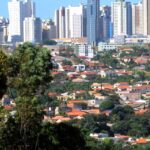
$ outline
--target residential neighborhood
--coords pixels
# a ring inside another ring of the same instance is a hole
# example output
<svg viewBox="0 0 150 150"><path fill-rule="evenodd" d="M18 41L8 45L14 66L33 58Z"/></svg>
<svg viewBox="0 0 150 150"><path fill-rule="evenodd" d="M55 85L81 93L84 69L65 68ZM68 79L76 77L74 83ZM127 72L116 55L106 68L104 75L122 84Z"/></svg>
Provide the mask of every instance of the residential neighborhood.
<svg viewBox="0 0 150 150"><path fill-rule="evenodd" d="M42 47L48 47L49 52L52 56L53 68L51 72L52 80L47 91L47 97L51 99L51 102L44 104L43 110L45 111L44 120L53 123L70 122L78 120L81 122L88 116L105 116L108 118L112 118L112 115L116 109L121 108L127 107L133 111L132 113L139 116L149 113L150 109L150 73L149 67L150 55L149 46L141 47L136 47L132 46L127 48L122 46L119 49L99 52L95 50L93 58L89 57L82 57L74 53L76 49L72 46L68 45L62 49L62 46L60 46L55 49L55 46L46 46L46 45ZM129 143L132 145L148 143L150 142L149 138L142 136L138 135L137 137L126 134L122 134L122 132L114 132L114 136L110 135L108 129L106 129L105 132L100 132L94 131L90 133L90 136L95 139L102 140L110 138L115 141L121 141ZM7 110L13 112L16 106L14 98L10 98L5 94L1 100L1 105ZM106 123L106 127L112 128L115 124L115 122L109 119ZM130 51L126 50L130 48Z"/></svg>

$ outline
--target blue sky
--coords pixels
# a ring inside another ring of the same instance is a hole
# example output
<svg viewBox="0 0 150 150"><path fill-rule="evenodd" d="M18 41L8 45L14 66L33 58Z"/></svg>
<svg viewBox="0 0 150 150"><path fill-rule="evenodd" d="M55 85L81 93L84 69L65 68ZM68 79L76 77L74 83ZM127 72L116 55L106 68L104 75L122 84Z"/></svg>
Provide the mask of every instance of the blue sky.
<svg viewBox="0 0 150 150"><path fill-rule="evenodd" d="M81 4L80 3L81 1L86 2L86 0L33 0L36 2L36 6L37 16L42 18L46 18L44 19L51 17L51 19L54 15L54 10L60 7L60 6L75 5ZM0 16L8 17L8 15L7 2L11 0L0 0ZM110 5L112 0L100 0L101 5ZM133 2L138 2L138 0L127 0Z"/></svg>

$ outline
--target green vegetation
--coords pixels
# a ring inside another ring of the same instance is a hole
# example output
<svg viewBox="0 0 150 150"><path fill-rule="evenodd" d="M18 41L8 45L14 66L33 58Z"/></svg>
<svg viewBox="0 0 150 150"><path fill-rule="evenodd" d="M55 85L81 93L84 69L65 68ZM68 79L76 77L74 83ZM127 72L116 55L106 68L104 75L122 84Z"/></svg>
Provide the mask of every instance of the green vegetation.
<svg viewBox="0 0 150 150"><path fill-rule="evenodd" d="M8 81L8 87L15 89L17 94L15 99L16 101L16 106L14 114L6 113L2 107L0 110L0 122L1 120L0 127L0 149L5 149L7 150L12 149L19 150L38 149L38 150L42 149L71 150L69 149L76 150L83 150L86 144L84 138L79 129L65 124L59 124L57 125L43 122L43 113L42 108L39 102L44 95L45 97L45 92L48 84L51 80L50 72L51 68L51 57L47 49L41 49L40 47L36 47L29 43L24 44L19 46L12 55L8 59L9 63L8 64L9 71L7 75Z"/></svg>
<svg viewBox="0 0 150 150"><path fill-rule="evenodd" d="M53 40L48 40L50 41L44 41L43 44L48 45L57 45L57 42Z"/></svg>
<svg viewBox="0 0 150 150"><path fill-rule="evenodd" d="M6 84L7 80L7 76L6 75L8 70L7 65L8 61L7 60L7 56L1 49L0 52L0 99L2 96L6 91L7 85Z"/></svg>
<svg viewBox="0 0 150 150"><path fill-rule="evenodd" d="M115 68L120 67L120 63L119 62L114 56L113 58L113 54L117 53L116 52L115 50L113 51L106 52L108 51L104 52L103 52L99 54L94 58L92 59L95 60L96 60L108 66L112 66L110 67Z"/></svg>
<svg viewBox="0 0 150 150"><path fill-rule="evenodd" d="M100 110L104 111L105 110L110 110L114 108L114 103L112 101L108 100L103 100L105 101L101 102L100 106Z"/></svg>
<svg viewBox="0 0 150 150"><path fill-rule="evenodd" d="M81 89L84 93L76 95L78 99L91 99L93 98L87 91L91 89L91 85L95 80L99 83L105 82L110 83L125 81L132 83L133 81L142 80L139 78L147 78L146 72L135 72L140 77L126 76L105 78L103 79L98 77L96 78L91 77L89 83L72 83L63 73L61 79L61 75L54 78L53 83L51 83L52 78L51 73L52 68L51 57L47 49L36 46L29 43L22 44L24 45L19 45L12 54L13 55L8 56L0 50L0 97L6 93L15 99L16 106L14 107L13 111L7 110L0 106L0 150L54 150L127 150L125 149L134 150L145 150L149 149L149 144L133 146L127 143L115 142L110 138L101 141L95 140L89 137L89 133L105 133L112 137L117 133L128 135L135 137L148 137L150 134L150 113L146 113L140 117L136 115L131 107L127 106L120 106L120 99L117 95L104 91L99 91L108 97L100 105L100 110L110 110L112 111L109 117L103 114L99 115L87 114L85 118L80 120L74 119L67 123L54 124L44 121L43 122L44 114L43 109L48 106L54 107L59 106L59 101L54 98L48 97L48 91L60 93L67 92L73 92ZM94 59L100 60L100 62L105 63L113 68L120 67L120 62L112 55L118 52L114 51L108 54L109 53L101 54ZM140 52L134 49L134 54L136 51L137 55L146 54L150 51L143 48ZM68 48L65 55L69 57L74 49ZM84 103L78 103L83 109L87 107ZM101 61L98 57L102 57ZM147 71L149 67L147 63ZM62 80L64 76L66 80ZM64 62L67 64L71 62Z"/></svg>
<svg viewBox="0 0 150 150"><path fill-rule="evenodd" d="M150 113L145 113L145 114L140 116L132 115L127 115L127 113L125 118L126 119L124 119L120 121L118 121L114 124L113 129L115 133L119 133L132 136L139 137L145 137L149 135L150 135L150 117L149 119Z"/></svg>
<svg viewBox="0 0 150 150"><path fill-rule="evenodd" d="M123 120L128 116L134 114L134 111L132 107L128 106L123 106L125 107L121 106L118 106L114 108L111 113L111 118L114 123L117 121Z"/></svg>
<svg viewBox="0 0 150 150"><path fill-rule="evenodd" d="M71 92L77 90L88 90L92 87L90 87L92 83L91 82L81 83L73 83L69 81L68 82L62 83L58 82L60 83L52 83L49 85L49 89L48 90L52 92L62 93L70 91Z"/></svg>

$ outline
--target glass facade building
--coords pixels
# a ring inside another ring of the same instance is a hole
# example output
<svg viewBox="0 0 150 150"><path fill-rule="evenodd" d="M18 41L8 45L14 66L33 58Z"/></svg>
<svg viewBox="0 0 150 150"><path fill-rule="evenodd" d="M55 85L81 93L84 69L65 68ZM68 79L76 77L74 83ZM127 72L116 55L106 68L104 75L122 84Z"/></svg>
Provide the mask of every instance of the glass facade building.
<svg viewBox="0 0 150 150"><path fill-rule="evenodd" d="M100 6L99 4L99 0L87 0L87 32L88 44L90 44L94 45L98 43L99 42L100 34L99 20L101 19L99 19L100 15L99 6Z"/></svg>

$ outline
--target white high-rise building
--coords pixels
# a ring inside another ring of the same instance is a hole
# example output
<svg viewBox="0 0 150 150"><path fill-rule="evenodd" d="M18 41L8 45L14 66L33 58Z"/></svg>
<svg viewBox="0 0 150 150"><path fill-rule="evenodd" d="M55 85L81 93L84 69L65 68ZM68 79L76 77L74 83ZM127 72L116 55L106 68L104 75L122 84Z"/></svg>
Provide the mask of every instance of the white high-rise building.
<svg viewBox="0 0 150 150"><path fill-rule="evenodd" d="M150 35L150 0L143 0L142 4L143 6L143 27L144 35Z"/></svg>
<svg viewBox="0 0 150 150"><path fill-rule="evenodd" d="M18 0L13 0L10 2L8 2L9 19L9 34L8 41L11 42L22 41L23 37L22 38L23 34L23 24L24 16L23 9L24 11L23 6L23 2Z"/></svg>
<svg viewBox="0 0 150 150"><path fill-rule="evenodd" d="M20 1L22 0L10 0L12 1L8 2L9 20L9 34L8 41L11 42L19 42L23 41L23 22L26 17L31 17L34 13L35 15L35 7L34 2L33 4L31 0Z"/></svg>
<svg viewBox="0 0 150 150"><path fill-rule="evenodd" d="M139 35L143 34L143 14L142 3L137 3L139 4L132 4L132 34L135 35Z"/></svg>
<svg viewBox="0 0 150 150"><path fill-rule="evenodd" d="M29 17L27 18L25 18L24 23L24 42L40 43L42 42L42 23L40 19L41 18Z"/></svg>
<svg viewBox="0 0 150 150"><path fill-rule="evenodd" d="M85 6L83 5L79 5L81 6L72 7L74 6L69 6L65 8L66 7L61 7L60 9L55 11L55 21L57 38L80 38L85 36L85 30L83 29L86 29L86 22L85 17L86 15L85 10Z"/></svg>
<svg viewBox="0 0 150 150"><path fill-rule="evenodd" d="M113 34L114 36L121 35L131 35L132 33L132 18L131 13L132 15L132 10L131 3L129 2L125 2L125 0L116 0L116 2L113 2L112 5L112 18L113 30Z"/></svg>
<svg viewBox="0 0 150 150"><path fill-rule="evenodd" d="M83 34L84 20L83 21L84 16L84 6L82 5L74 7L70 6L68 7L69 11L69 22L68 20L69 26L68 24L69 28L68 27L69 31L70 35L68 35L72 38L78 38L83 37L84 32Z"/></svg>

